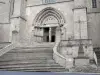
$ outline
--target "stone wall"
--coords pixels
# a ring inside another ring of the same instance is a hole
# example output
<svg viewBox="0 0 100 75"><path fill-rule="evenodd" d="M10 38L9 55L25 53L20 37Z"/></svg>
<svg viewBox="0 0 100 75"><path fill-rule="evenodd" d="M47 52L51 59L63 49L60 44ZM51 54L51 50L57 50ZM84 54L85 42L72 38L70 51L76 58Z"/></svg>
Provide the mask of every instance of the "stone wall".
<svg viewBox="0 0 100 75"><path fill-rule="evenodd" d="M95 47L100 47L100 40L99 42L100 38L100 13L91 13L87 15L88 17L88 31L89 39L92 39L93 45Z"/></svg>
<svg viewBox="0 0 100 75"><path fill-rule="evenodd" d="M12 1L10 0L0 0L2 2L4 2L4 4L0 4L1 7L0 8L1 12L0 10L0 42L11 42L12 38L12 34L11 34L13 30L17 30L21 36L20 40L21 39L30 41L33 37L34 39L33 35L34 27L33 23L36 16L40 11L48 7L51 7L56 9L63 14L64 17L66 21L63 27L62 28L63 32L62 30L63 36L62 34L62 39L65 40L69 38L72 38L74 35L74 13L72 9L74 8L74 4L75 2L72 0L57 0L55 1L59 3L44 5L40 5L42 4L42 0L27 0L27 9L26 6L26 0L15 0L14 9L14 10L11 20L12 24L10 26L10 15L8 14L12 13L10 11L10 5L9 1ZM87 6L87 10L88 26L88 33L89 39L92 39L93 40L93 44L95 48L96 47L100 46L100 44L98 40L100 40L99 31L100 25L99 27L100 23L99 19L100 15L100 4L99 0L97 0L97 8L92 8L92 3L91 1L93 0L83 0L85 1L84 3L80 1L80 2L77 3L77 0L76 0L76 5ZM80 11L75 13L81 13L80 16L83 14ZM26 19L26 14L27 16L27 20ZM85 31L83 34L86 33ZM27 22L27 23L26 25L26 20ZM82 3L84 4L79 4ZM76 14L75 16L77 16ZM93 35L94 33L94 37ZM86 36L85 34L84 36ZM6 35L3 35L4 34Z"/></svg>
<svg viewBox="0 0 100 75"><path fill-rule="evenodd" d="M100 20L99 22L100 18L100 0L97 0L97 8L92 8L92 0L86 0L87 12L88 26L87 25L88 29L88 33L89 39L92 39L93 45L95 47L100 47L100 44L98 40L100 40L99 31L100 33L99 28L100 30Z"/></svg>
<svg viewBox="0 0 100 75"><path fill-rule="evenodd" d="M10 42L11 41L10 36L10 24L0 24L0 42Z"/></svg>
<svg viewBox="0 0 100 75"><path fill-rule="evenodd" d="M21 42L25 42L26 39L25 38L26 24L26 0L15 0L14 5L14 9L13 13L11 17L11 28L13 40L11 41L16 42L14 41Z"/></svg>
<svg viewBox="0 0 100 75"><path fill-rule="evenodd" d="M1 4L0 2L0 42L10 42L11 41L10 36L10 15L9 17L10 9L10 5L9 0L5 1L7 0L0 0Z"/></svg>
<svg viewBox="0 0 100 75"><path fill-rule="evenodd" d="M93 12L91 13L96 12L100 12L100 0L96 0L97 2L97 8L93 8L92 5L92 0L86 0L86 3L85 3L87 7L87 12L89 13Z"/></svg>
<svg viewBox="0 0 100 75"><path fill-rule="evenodd" d="M68 41L61 41L60 46L60 48L59 53L63 55L64 57L69 56L75 58L78 56L79 47L80 41L81 40L70 40ZM86 57L89 57L89 59L93 59L93 48L91 40L86 40L82 39L82 45L84 53L85 58Z"/></svg>
<svg viewBox="0 0 100 75"><path fill-rule="evenodd" d="M27 21L28 25L27 23L27 28L28 32L27 30L28 33L26 34L30 34L31 37L32 32L31 34L32 30L34 30L34 26L33 23L35 18L39 12L48 7L51 7L59 11L64 17L66 21L62 29L63 31L63 35L62 36L63 40L66 39L67 39L72 36L73 36L73 9L72 11L73 7L73 1L69 2L61 3L54 4L44 5L32 7L27 7L27 11L26 9L27 13Z"/></svg>

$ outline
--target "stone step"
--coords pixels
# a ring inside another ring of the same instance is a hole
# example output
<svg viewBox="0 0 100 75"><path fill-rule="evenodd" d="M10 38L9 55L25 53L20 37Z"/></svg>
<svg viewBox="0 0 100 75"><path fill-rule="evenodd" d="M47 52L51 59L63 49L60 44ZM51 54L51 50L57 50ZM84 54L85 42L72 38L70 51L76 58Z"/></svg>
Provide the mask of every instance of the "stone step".
<svg viewBox="0 0 100 75"><path fill-rule="evenodd" d="M24 53L20 52L22 53L17 52L19 53L15 52L17 53L8 53L10 52L7 53L3 56L9 56L7 57L12 56L22 57L26 56L27 58L27 55L40 57L43 56L52 56L53 53L52 52L50 53L51 52L47 53L44 52L40 53L35 53L37 52L33 53L25 53L27 52Z"/></svg>
<svg viewBox="0 0 100 75"><path fill-rule="evenodd" d="M16 50L12 50L8 52L11 53L17 53L15 52L24 53L37 53L35 52L39 53L44 52L46 53L51 52L52 54L53 50L53 47L52 49L50 48L46 49L28 49L20 50L22 49Z"/></svg>
<svg viewBox="0 0 100 75"><path fill-rule="evenodd" d="M7 61L5 62L12 61L22 61L26 60L24 61L31 60L52 60L53 59L51 55L51 58L50 56L48 57L43 58L45 57L38 57L26 58L19 58L15 59L13 58L9 59L5 58L4 60L4 58L0 58L0 62L2 62Z"/></svg>
<svg viewBox="0 0 100 75"><path fill-rule="evenodd" d="M54 56L50 53L46 54L45 53L41 54L42 55L35 53L37 54L29 54L31 53L24 54L15 53L17 54L11 54L7 53L9 54L4 54L4 55L0 57L0 60L6 60L4 61L9 60L17 60L30 59L44 59L42 58L48 59L52 59L53 57Z"/></svg>
<svg viewBox="0 0 100 75"><path fill-rule="evenodd" d="M0 69L2 71L21 71L25 72L23 71L28 72L68 72L68 69L62 68L46 68L38 69L26 68L22 69L24 68L17 69L19 68L14 69L13 68L9 69Z"/></svg>
<svg viewBox="0 0 100 75"><path fill-rule="evenodd" d="M39 64L27 63L28 64L22 63L24 64L12 64L0 65L0 68L18 68L22 67L20 68L24 67L22 68L27 67L62 67L60 66L59 65L55 63L56 64L47 64L49 63L45 64L41 64L43 63Z"/></svg>
<svg viewBox="0 0 100 75"><path fill-rule="evenodd" d="M56 64L54 60L52 59L45 60L45 59L38 60L36 59L32 59L30 60L18 60L6 61L0 61L0 65L8 65L6 64L10 65L11 63L11 65L20 64L32 64L30 63L35 64Z"/></svg>
<svg viewBox="0 0 100 75"><path fill-rule="evenodd" d="M44 47L43 46L45 47L50 46L54 46L54 43L51 43L47 42L49 43L45 42L43 43L42 41L42 43L38 43L36 44L35 42L36 46L42 47L40 46Z"/></svg>
<svg viewBox="0 0 100 75"><path fill-rule="evenodd" d="M34 70L28 69L29 70L25 69L21 71L30 72L68 72L69 70L62 68L63 69L59 68L61 69L54 68L56 69L48 68L50 69L44 69L40 70L42 69L36 69ZM17 69L16 71L18 71ZM20 70L19 69L19 71L20 71Z"/></svg>
<svg viewBox="0 0 100 75"><path fill-rule="evenodd" d="M23 49L21 50L26 49L47 49L51 48L52 49L54 47L17 47L14 49L18 50L19 49Z"/></svg>
<svg viewBox="0 0 100 75"><path fill-rule="evenodd" d="M30 55L26 56L22 56L22 58L20 54L20 56L9 56L11 55L7 56L0 57L0 61L4 61L15 60L23 60L34 59L32 60L36 59L40 60L41 59L52 59L54 57L52 56L44 56L46 55L39 57L41 56L28 56Z"/></svg>
<svg viewBox="0 0 100 75"><path fill-rule="evenodd" d="M49 69L66 69L60 66L56 67L51 66L53 67L49 66L51 67L44 67L46 66L42 67L36 67L30 66L28 67L10 67L6 68L8 67L0 68L1 69L7 69L12 70L10 69L14 70L18 69L19 70L29 69L33 70L31 69L36 70L41 70L46 69L44 70Z"/></svg>
<svg viewBox="0 0 100 75"><path fill-rule="evenodd" d="M13 62L9 63L8 62L0 63L0 67L4 66L5 67L14 66L12 67L19 66L17 67L26 66L60 66L56 63L50 63L43 61L45 62L36 63L38 62L34 63L36 62L31 63L33 62L29 62L25 63L27 62L23 63L25 62L21 63L23 62L17 63L11 63Z"/></svg>
<svg viewBox="0 0 100 75"><path fill-rule="evenodd" d="M42 44L36 45L38 44L31 46L27 46L17 47L17 50L19 48L23 49L30 48L28 49L35 48L47 48L54 47L54 44L50 45L52 44L45 43L47 44Z"/></svg>
<svg viewBox="0 0 100 75"><path fill-rule="evenodd" d="M11 50L5 54L0 57L0 70L4 70L13 71L11 70L16 71L31 71L40 72L38 71L43 72L45 71L50 72L58 72L56 71L61 72L67 71L67 70L58 64L54 62L56 61L53 60L53 44L49 44L45 43L46 44L39 44L35 47L36 46L32 47L24 47L26 46L22 47L18 47L14 49Z"/></svg>
<svg viewBox="0 0 100 75"><path fill-rule="evenodd" d="M19 55L21 56L10 56L6 57L6 56L0 58L0 60L12 60L16 59L14 60L21 59L19 60L28 59L36 59L37 58L42 59L43 58L48 59L52 59L54 57L52 56L48 56L44 55L40 57L41 56L34 56L36 55L32 56L34 55L30 56L25 56L21 55L23 56Z"/></svg>

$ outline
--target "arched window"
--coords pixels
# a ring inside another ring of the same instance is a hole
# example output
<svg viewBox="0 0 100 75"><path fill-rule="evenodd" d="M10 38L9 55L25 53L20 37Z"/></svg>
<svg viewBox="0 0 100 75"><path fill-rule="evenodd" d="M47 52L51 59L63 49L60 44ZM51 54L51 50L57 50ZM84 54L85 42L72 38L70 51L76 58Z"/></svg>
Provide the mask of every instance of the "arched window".
<svg viewBox="0 0 100 75"><path fill-rule="evenodd" d="M97 8L97 0L92 0L92 6L93 8Z"/></svg>
<svg viewBox="0 0 100 75"><path fill-rule="evenodd" d="M42 4L44 4L55 3L57 1L55 0L42 0Z"/></svg>

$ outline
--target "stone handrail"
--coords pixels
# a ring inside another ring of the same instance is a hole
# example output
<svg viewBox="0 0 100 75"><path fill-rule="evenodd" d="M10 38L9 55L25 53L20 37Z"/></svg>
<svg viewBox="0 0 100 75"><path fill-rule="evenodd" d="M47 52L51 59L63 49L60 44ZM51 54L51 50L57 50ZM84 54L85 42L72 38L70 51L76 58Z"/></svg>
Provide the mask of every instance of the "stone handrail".
<svg viewBox="0 0 100 75"><path fill-rule="evenodd" d="M67 64L71 62L67 59L70 57L65 56L67 57L65 57L58 52L60 46L60 42L59 42L57 43L56 44L53 49L53 58L55 61L57 63L65 68L66 68L70 69L72 66L71 64L71 66ZM69 62L68 63L68 61L69 61Z"/></svg>
<svg viewBox="0 0 100 75"><path fill-rule="evenodd" d="M0 56L4 55L6 53L11 50L15 48L18 44L14 43L13 43L9 45L8 45L2 49L0 49Z"/></svg>
<svg viewBox="0 0 100 75"><path fill-rule="evenodd" d="M65 67L66 58L59 53L58 52L57 50L60 43L61 42L57 42L54 47L53 50L53 58L56 62L56 63L60 64L60 65Z"/></svg>

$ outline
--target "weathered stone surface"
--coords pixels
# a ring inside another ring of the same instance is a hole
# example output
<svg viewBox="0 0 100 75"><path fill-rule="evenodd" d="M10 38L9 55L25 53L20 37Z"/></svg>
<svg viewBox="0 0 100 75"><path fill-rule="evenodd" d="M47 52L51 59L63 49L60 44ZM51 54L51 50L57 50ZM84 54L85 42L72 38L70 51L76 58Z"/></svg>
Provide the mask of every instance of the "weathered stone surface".
<svg viewBox="0 0 100 75"><path fill-rule="evenodd" d="M65 64L67 64L64 66L67 66L65 67L69 69L72 68L74 65L73 61L74 63L74 59L70 57L66 57L66 59L67 59Z"/></svg>
<svg viewBox="0 0 100 75"><path fill-rule="evenodd" d="M7 3L0 6L0 23L9 23L9 19L10 19L9 15L10 11L10 3Z"/></svg>
<svg viewBox="0 0 100 75"><path fill-rule="evenodd" d="M76 58L75 61L75 65L78 66L82 66L90 64L89 63L89 59L83 58Z"/></svg>
<svg viewBox="0 0 100 75"><path fill-rule="evenodd" d="M87 28L87 21L86 8L81 8L83 9L74 9L74 38L77 39L88 39Z"/></svg>
<svg viewBox="0 0 100 75"><path fill-rule="evenodd" d="M52 37L56 39L54 40L57 40L52 43L61 41L59 40L64 40L65 42L60 44L62 47L59 52L65 57L67 55L73 58L67 58L69 59L67 60L59 57L55 60L63 65L60 66L66 66L66 68L69 68L73 66L74 62L73 57L74 58L78 57L79 47L80 42L78 41L79 42L74 41L74 43L72 40L79 39L92 39L93 45L88 46L87 43L89 43L88 40L81 44L84 44L83 47L84 52L82 56L85 56L90 58L88 59L84 58L80 58L75 59L75 64L78 65L88 65L89 63L89 59L91 59L93 59L93 47L98 47L100 46L100 42L97 40L100 40L99 29L100 31L100 23L99 19L100 15L100 5L99 0L97 0L97 8L92 8L92 2L89 0L56 0L54 4L50 3L46 4L42 3L42 0L15 0L14 4L11 6L12 8L11 10L10 5L10 1L12 0L0 0L1 1L0 6L1 6L0 9L0 42L19 42L26 45L35 45L37 41L38 42L42 44L44 42L49 42L47 41L43 41L44 37L47 36L46 39L48 39L51 44ZM69 43L65 41L68 40L71 39L73 45L73 46L69 45L65 45ZM48 28L49 33L45 34L43 28ZM33 56L31 53L28 57L29 54L26 53L27 59L29 57L34 58L33 57ZM52 33L51 27L56 27L56 28ZM14 57L16 58L17 54L11 54L16 56ZM24 55L18 55L20 56L24 56L23 58L26 58ZM38 35L38 37L34 37L34 35ZM36 25L38 27L35 29ZM33 55L35 56L37 55L35 54ZM42 54L40 55L44 55L46 54ZM4 60L7 59L6 57ZM4 4L2 3L3 1L4 3ZM53 36L50 35L54 34L53 35ZM8 54L9 56L11 55L9 54ZM57 30L58 27L58 32ZM76 45L77 43L77 47ZM7 67L9 67L8 65Z"/></svg>
<svg viewBox="0 0 100 75"><path fill-rule="evenodd" d="M100 13L92 13L87 15L88 19L88 33L89 39L92 39L93 45L95 47L99 47L100 46L100 42L97 40L100 40L100 38L99 34L100 34L99 32L100 28L99 30L100 26L100 20L99 22L100 17Z"/></svg>

